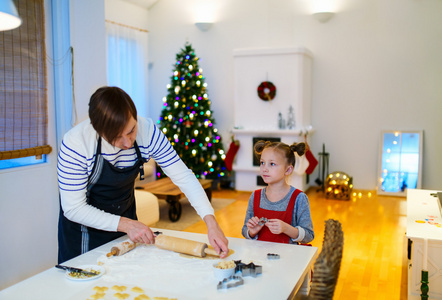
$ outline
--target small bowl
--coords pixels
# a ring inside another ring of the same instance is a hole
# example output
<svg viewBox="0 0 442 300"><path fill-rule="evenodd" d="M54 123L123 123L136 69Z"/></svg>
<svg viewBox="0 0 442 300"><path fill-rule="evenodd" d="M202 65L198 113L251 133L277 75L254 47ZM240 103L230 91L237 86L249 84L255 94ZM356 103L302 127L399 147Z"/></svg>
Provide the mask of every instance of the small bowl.
<svg viewBox="0 0 442 300"><path fill-rule="evenodd" d="M235 267L234 267L227 269L222 269L217 267L217 264L214 264L213 267L215 277L218 281L222 281L222 280L231 276L235 274Z"/></svg>

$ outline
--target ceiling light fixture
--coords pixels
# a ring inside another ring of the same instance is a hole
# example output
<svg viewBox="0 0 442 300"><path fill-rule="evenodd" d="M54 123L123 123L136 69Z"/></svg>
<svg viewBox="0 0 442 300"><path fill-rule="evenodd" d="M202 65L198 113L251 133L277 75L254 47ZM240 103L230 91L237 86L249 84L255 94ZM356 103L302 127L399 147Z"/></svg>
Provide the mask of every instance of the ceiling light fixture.
<svg viewBox="0 0 442 300"><path fill-rule="evenodd" d="M0 3L0 31L4 31L14 29L18 27L22 24L22 21L19 16L16 8L12 0L1 0Z"/></svg>

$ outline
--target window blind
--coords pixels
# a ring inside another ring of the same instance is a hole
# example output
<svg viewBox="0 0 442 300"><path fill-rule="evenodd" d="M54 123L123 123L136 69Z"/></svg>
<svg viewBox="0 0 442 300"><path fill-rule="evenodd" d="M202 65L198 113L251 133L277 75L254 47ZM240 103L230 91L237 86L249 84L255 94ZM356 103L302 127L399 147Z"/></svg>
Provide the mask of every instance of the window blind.
<svg viewBox="0 0 442 300"><path fill-rule="evenodd" d="M53 150L48 144L48 134L46 61L44 14L44 0L15 0L14 3L23 22L21 26L12 30L0 32L0 159L7 159L47 154Z"/></svg>

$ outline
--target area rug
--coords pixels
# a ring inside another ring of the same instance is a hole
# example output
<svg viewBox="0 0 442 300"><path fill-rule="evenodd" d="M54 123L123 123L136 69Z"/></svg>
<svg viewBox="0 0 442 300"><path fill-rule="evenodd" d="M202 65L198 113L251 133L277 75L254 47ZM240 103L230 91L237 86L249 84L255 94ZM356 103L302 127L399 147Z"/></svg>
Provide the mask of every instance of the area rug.
<svg viewBox="0 0 442 300"><path fill-rule="evenodd" d="M182 212L181 216L179 220L175 222L170 221L168 214L169 208L167 202L164 200L159 200L160 214L160 220L156 223L150 227L156 228L160 228L174 230L183 230L201 220L197 213L188 200L185 198L180 200L182 207ZM235 199L213 198L211 202L213 208L216 211L223 208L227 206L235 201Z"/></svg>

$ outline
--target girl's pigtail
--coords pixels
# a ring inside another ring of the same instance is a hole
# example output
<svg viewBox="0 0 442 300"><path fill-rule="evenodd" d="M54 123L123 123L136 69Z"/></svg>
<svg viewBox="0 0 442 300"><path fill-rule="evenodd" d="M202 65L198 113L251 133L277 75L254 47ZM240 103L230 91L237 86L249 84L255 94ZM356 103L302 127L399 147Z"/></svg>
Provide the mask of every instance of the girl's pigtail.
<svg viewBox="0 0 442 300"><path fill-rule="evenodd" d="M261 154L265 147L268 142L261 140L257 142L256 142L254 146L254 150L256 155L261 155Z"/></svg>
<svg viewBox="0 0 442 300"><path fill-rule="evenodd" d="M302 143L295 143L290 146L290 150L293 152L295 152L300 156L304 155L306 150L306 146L304 142L300 142Z"/></svg>

